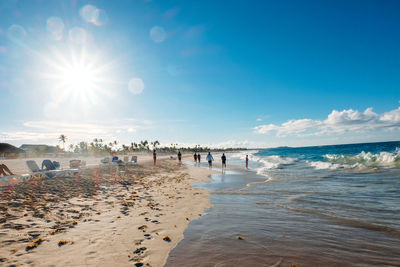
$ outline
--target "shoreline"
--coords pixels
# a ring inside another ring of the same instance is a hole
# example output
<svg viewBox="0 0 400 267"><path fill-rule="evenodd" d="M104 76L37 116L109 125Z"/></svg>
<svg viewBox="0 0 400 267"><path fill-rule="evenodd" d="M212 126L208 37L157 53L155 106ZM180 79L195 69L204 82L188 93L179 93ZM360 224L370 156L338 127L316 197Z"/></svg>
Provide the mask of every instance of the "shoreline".
<svg viewBox="0 0 400 267"><path fill-rule="evenodd" d="M170 252L184 237L183 233L190 221L199 218L205 210L211 207L208 190L193 186L194 183L209 181L211 173L217 173L212 170L187 166L168 159L157 160L157 166L153 167L150 158L142 161L139 165L128 170L126 177L117 177L109 170L99 167L88 168L82 174L79 181L68 178L62 178L51 181L28 181L24 182L7 195L2 194L1 208L0 253L1 261L14 265L33 264L60 266L95 265L142 266L164 266ZM99 185L95 183L96 179L101 181ZM189 159L185 155L184 162Z"/></svg>
<svg viewBox="0 0 400 267"><path fill-rule="evenodd" d="M171 253L165 266L207 266L211 265L232 266L335 266L352 265L375 266L379 263L385 265L396 265L399 261L399 245L398 214L396 210L398 199L395 189L398 184L399 171L398 167L388 168L381 171L360 172L349 169L318 169L310 167L305 161L298 160L292 163L268 169L266 173L271 179L265 179L266 175L256 173L254 169L236 171L235 165L225 173L211 175L214 181L197 185L210 191L210 200L213 208L207 212L207 216L193 222L185 231L185 237ZM263 159L276 164L275 158L270 158L266 152ZM323 155L330 152L323 151L316 155ZM250 167L259 167L253 161ZM284 150L279 156L287 156ZM235 159L235 163L242 162Z"/></svg>

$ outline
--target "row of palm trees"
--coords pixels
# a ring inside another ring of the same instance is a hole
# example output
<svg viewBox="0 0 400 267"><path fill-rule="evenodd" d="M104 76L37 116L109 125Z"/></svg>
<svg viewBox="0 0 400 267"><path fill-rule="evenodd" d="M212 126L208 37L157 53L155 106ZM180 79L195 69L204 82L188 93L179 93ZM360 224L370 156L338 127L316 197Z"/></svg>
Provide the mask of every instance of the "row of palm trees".
<svg viewBox="0 0 400 267"><path fill-rule="evenodd" d="M82 141L77 144L69 144L68 150L71 152L89 154L94 154L111 153L116 152L125 154L130 152L147 151L153 150L155 149L160 152L176 152L178 149L183 152L204 152L216 150L221 150L219 149L212 149L208 147L203 147L199 145L192 147L185 147L179 146L176 142L175 144L171 143L170 146L165 146L161 147L158 140L151 142L147 140L143 140L139 142L132 142L128 145L122 144L119 148L118 146L119 142L116 140L107 143L103 139L99 138L95 138L92 142L88 143L89 142ZM59 136L58 140L63 143L63 148L59 151L65 151L65 145L67 138L64 134ZM240 149L238 148L229 148L223 150L227 151ZM239 150L243 150L246 148L242 148Z"/></svg>
<svg viewBox="0 0 400 267"><path fill-rule="evenodd" d="M89 142L82 141L77 144L70 144L68 148L72 152L104 152L122 152L145 151L150 151L150 149L155 149L161 144L158 140L151 142L147 140L140 141L139 143L133 142L129 145L122 144L122 145L119 149L118 144L119 142L116 140L107 143L102 140L104 139L99 138L95 138L92 142L88 143ZM65 144L68 137L63 134L61 134L58 139L63 145L63 151L65 151Z"/></svg>

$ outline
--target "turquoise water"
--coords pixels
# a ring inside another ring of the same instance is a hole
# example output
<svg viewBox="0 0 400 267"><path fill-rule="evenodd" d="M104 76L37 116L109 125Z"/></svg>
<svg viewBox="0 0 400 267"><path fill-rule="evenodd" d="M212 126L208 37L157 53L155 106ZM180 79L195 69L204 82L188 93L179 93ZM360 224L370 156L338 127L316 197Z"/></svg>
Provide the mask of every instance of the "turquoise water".
<svg viewBox="0 0 400 267"><path fill-rule="evenodd" d="M400 266L400 142L296 148L279 148L249 151L228 155L228 165L244 166L244 156L248 153L250 160L250 170L236 171L231 173L212 175L213 181L197 185L210 189L213 208L198 220L191 222L185 233L185 238L171 253L166 266L268 266L276 264L286 265L294 262L298 266ZM238 240L237 236L242 236L244 240Z"/></svg>

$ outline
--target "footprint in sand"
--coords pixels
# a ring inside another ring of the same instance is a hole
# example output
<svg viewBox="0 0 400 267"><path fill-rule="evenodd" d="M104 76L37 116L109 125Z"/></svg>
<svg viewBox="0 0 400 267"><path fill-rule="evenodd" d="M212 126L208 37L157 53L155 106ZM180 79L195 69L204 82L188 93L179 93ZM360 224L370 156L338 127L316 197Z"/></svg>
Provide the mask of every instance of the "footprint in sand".
<svg viewBox="0 0 400 267"><path fill-rule="evenodd" d="M139 227L138 226L138 230L146 231L147 227L148 229L147 225L143 225Z"/></svg>
<svg viewBox="0 0 400 267"><path fill-rule="evenodd" d="M145 239L150 240L151 240L151 235L149 234L144 234Z"/></svg>
<svg viewBox="0 0 400 267"><path fill-rule="evenodd" d="M141 254L148 248L144 247L142 247L137 249L132 253L137 254Z"/></svg>
<svg viewBox="0 0 400 267"><path fill-rule="evenodd" d="M35 239L36 238L41 235L39 234L41 233L39 233L35 231L32 231L28 232L28 235Z"/></svg>

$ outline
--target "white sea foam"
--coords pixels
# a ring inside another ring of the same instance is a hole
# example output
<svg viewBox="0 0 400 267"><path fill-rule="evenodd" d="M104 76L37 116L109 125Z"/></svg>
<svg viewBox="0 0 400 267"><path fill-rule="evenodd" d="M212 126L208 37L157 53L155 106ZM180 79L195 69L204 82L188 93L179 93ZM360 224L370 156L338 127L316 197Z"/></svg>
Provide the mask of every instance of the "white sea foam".
<svg viewBox="0 0 400 267"><path fill-rule="evenodd" d="M333 170L343 168L345 167L342 165L328 162L318 161L308 161L308 164L316 169L329 169Z"/></svg>
<svg viewBox="0 0 400 267"><path fill-rule="evenodd" d="M395 152L392 153L388 152L382 152L374 154L370 152L362 152L356 155L330 154L323 155L326 161L317 161L313 162L309 161L308 164L316 169L366 169L378 167L393 167L400 166L400 149L396 148Z"/></svg>
<svg viewBox="0 0 400 267"><path fill-rule="evenodd" d="M284 165L293 164L297 159L292 158L288 157L284 157L276 155L268 156L257 156L254 154L258 153L258 150L253 150L249 151L244 151L234 154L231 155L232 158L238 158L244 160L245 160L247 154L249 158L249 161L253 162L258 163L259 167L255 168L258 175L268 176L268 171L272 169L276 169L283 168Z"/></svg>

